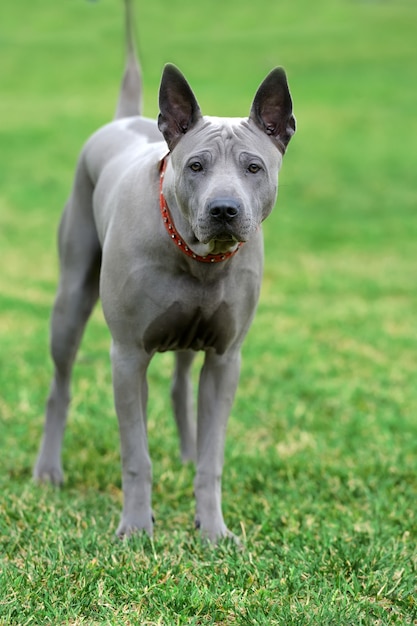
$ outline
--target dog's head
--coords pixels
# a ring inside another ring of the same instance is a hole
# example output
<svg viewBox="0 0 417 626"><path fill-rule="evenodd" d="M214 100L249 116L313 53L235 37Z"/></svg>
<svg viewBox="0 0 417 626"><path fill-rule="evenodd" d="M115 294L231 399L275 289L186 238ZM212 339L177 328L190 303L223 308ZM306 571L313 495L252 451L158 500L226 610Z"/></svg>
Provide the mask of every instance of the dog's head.
<svg viewBox="0 0 417 626"><path fill-rule="evenodd" d="M170 150L173 169L175 202L186 219L197 241L208 246L211 252L225 252L236 247L239 242L247 241L271 211L275 203L278 185L278 172L287 146L295 130L295 119L292 112L292 102L284 70L280 68L273 69L262 83L256 93L248 118L218 118L203 116L194 94L181 72L174 65L167 65L162 76L159 98L160 111L158 125Z"/></svg>

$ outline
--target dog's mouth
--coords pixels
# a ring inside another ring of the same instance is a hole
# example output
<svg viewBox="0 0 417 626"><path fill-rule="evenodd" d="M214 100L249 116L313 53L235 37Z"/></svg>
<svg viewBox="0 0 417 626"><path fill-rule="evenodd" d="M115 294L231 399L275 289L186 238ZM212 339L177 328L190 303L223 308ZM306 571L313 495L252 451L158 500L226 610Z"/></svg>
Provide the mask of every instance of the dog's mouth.
<svg viewBox="0 0 417 626"><path fill-rule="evenodd" d="M208 242L209 252L211 254L223 254L234 250L238 246L239 242L238 240L229 236L229 237L223 236L225 237L219 237Z"/></svg>
<svg viewBox="0 0 417 626"><path fill-rule="evenodd" d="M212 245L218 244L228 249L232 248L239 243L247 241L250 233L250 229L241 228L237 229L227 225L222 228L209 228L200 226L195 233L196 237L201 244Z"/></svg>
<svg viewBox="0 0 417 626"><path fill-rule="evenodd" d="M222 241L236 241L238 240L238 236L234 229L233 228L226 225L225 229L220 230L220 229L216 232L214 232L214 236L217 240Z"/></svg>
<svg viewBox="0 0 417 626"><path fill-rule="evenodd" d="M215 255L218 254L226 254L235 250L242 243L247 239L242 239L228 233L220 233L212 235L204 234L199 233L198 237L195 233L195 240L190 244L195 251L202 255L211 254Z"/></svg>

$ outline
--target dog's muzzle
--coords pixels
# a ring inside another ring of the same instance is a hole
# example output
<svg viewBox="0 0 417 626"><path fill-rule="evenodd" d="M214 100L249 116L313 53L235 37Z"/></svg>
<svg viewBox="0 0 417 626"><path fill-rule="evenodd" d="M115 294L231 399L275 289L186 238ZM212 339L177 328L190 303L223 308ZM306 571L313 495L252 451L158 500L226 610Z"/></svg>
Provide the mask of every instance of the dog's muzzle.
<svg viewBox="0 0 417 626"><path fill-rule="evenodd" d="M200 235L202 235L203 242L207 242L211 240L235 242L246 240L242 235L242 208L240 202L234 198L228 197L218 197L208 202L206 206L205 215L205 219L199 221Z"/></svg>

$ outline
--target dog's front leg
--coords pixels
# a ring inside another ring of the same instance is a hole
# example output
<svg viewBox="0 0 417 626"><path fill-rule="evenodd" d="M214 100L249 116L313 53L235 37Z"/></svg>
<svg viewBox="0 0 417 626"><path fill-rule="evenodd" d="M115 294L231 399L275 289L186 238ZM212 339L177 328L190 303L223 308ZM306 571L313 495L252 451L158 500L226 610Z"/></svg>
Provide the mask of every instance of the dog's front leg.
<svg viewBox="0 0 417 626"><path fill-rule="evenodd" d="M207 351L200 378L198 408L197 457L197 471L195 481L196 513L196 527L200 529L203 536L214 542L223 537L233 537L232 533L227 529L223 519L221 504L221 480L223 467L225 438L228 418L234 398L238 382L240 370L240 352L229 353L221 356Z"/></svg>
<svg viewBox="0 0 417 626"><path fill-rule="evenodd" d="M148 449L146 412L147 392L146 370L149 363L149 356L137 349L113 343L111 354L115 403L119 424L121 445L123 497L124 501L122 517L116 533L119 537L128 536L134 532L143 530L152 536L153 526L151 504L151 483L152 479L151 462Z"/></svg>

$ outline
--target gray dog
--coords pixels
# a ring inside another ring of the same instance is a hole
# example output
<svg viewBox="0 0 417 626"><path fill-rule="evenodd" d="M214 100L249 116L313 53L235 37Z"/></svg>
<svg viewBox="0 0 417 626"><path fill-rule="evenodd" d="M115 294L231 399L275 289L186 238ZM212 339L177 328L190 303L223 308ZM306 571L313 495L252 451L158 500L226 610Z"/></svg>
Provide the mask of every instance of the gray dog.
<svg viewBox="0 0 417 626"><path fill-rule="evenodd" d="M55 367L47 408L44 436L33 476L59 485L62 481L61 447L70 395L71 371L86 322L99 296L112 338L111 357L115 404L120 427L124 507L116 535L126 536L137 530L152 534L151 467L147 438L147 366L155 353L173 350L176 354L172 398L183 460L195 460L196 527L211 541L232 535L224 523L221 505L221 485L226 427L239 378L241 345L254 316L260 289L263 267L263 243L261 223L275 207L278 173L287 144L295 130L291 99L284 70L276 67L264 80L256 93L248 118L219 118L202 116L194 94L182 74L172 65L165 66L160 87L158 124L139 116L141 80L133 42L131 7L127 0L127 61L115 120L95 133L84 146L76 169L75 182L59 228L60 280L52 317L51 352ZM194 421L190 369L196 350L206 353L199 382L197 426Z"/></svg>

